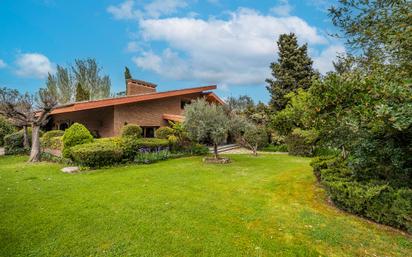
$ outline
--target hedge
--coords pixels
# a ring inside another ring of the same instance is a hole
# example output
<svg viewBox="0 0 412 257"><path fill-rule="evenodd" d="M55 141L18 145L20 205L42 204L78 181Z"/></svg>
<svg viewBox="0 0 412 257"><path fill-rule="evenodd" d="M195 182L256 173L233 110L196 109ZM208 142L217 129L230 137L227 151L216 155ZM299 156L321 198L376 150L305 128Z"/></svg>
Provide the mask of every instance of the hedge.
<svg viewBox="0 0 412 257"><path fill-rule="evenodd" d="M356 181L353 176L351 171L345 162L335 157L322 157L314 160L312 164L316 176L325 188L332 201L340 208L373 220L377 222L405 230L412 234L412 189L408 188L396 188L387 184L380 183L373 181Z"/></svg>
<svg viewBox="0 0 412 257"><path fill-rule="evenodd" d="M3 146L4 144L4 138L5 136L10 134L14 132L15 130L14 126L4 118L1 115L0 117L0 146Z"/></svg>
<svg viewBox="0 0 412 257"><path fill-rule="evenodd" d="M63 157L68 158L69 158L71 153L70 152L71 147L82 144L93 142L93 137L87 128L84 125L77 123L72 124L69 128L65 130L62 140L63 140Z"/></svg>
<svg viewBox="0 0 412 257"><path fill-rule="evenodd" d="M141 138L142 136L142 129L140 126L133 124L127 124L129 125L125 125L122 129L121 134L122 137L126 137Z"/></svg>
<svg viewBox="0 0 412 257"><path fill-rule="evenodd" d="M133 161L137 154L137 153L142 152L146 152L159 151L169 147L170 143L169 141L165 139L151 138L137 138L125 137L127 138L122 138L122 142L121 143L123 150L124 154L124 158L130 161Z"/></svg>
<svg viewBox="0 0 412 257"><path fill-rule="evenodd" d="M174 136L174 130L172 128L168 127L161 127L157 129L156 129L155 133L155 137L161 139L169 139L170 136Z"/></svg>
<svg viewBox="0 0 412 257"><path fill-rule="evenodd" d="M123 152L121 146L112 141L106 140L108 141L103 141L83 144L72 147L70 151L73 161L80 165L95 168L112 165L121 162L123 157Z"/></svg>
<svg viewBox="0 0 412 257"><path fill-rule="evenodd" d="M43 148L57 149L61 150L63 147L63 139L64 131L60 130L53 130L46 132L41 138L41 143Z"/></svg>
<svg viewBox="0 0 412 257"><path fill-rule="evenodd" d="M30 148L25 149L23 145L24 137L24 130L21 130L5 136L4 139L4 143L5 153L6 155L21 154L25 154L29 152ZM28 136L29 144L31 145L32 132L31 128L28 128ZM40 138L42 136L43 132L40 131L39 134Z"/></svg>

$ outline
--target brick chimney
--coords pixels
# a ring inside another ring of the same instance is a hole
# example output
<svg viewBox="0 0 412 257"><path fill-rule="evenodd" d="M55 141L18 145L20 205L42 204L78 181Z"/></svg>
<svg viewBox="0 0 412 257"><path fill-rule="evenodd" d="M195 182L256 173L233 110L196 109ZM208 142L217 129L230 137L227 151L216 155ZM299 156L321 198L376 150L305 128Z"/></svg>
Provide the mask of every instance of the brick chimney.
<svg viewBox="0 0 412 257"><path fill-rule="evenodd" d="M156 89L157 85L152 83L146 82L141 80L131 79L127 79L126 82L126 96L137 95L141 94L152 93L156 92Z"/></svg>

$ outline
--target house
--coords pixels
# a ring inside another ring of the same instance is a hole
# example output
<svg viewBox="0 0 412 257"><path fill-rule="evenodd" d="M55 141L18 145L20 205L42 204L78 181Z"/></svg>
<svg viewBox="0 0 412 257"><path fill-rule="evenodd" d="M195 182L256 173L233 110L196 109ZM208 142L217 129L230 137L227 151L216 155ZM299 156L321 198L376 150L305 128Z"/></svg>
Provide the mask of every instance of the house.
<svg viewBox="0 0 412 257"><path fill-rule="evenodd" d="M215 85L160 92L156 92L157 85L144 81L132 79L126 80L126 96L121 97L72 103L56 107L51 113L49 122L46 127L49 129L59 129L63 130L67 128L72 124L76 122L80 123L86 126L91 132L100 137L110 137L119 135L122 127L127 124L136 124L142 127L144 137L153 137L156 129L162 126L167 126L169 121L181 122L185 118L182 116L185 105L198 98L204 97L207 101L222 104L224 103L218 96L211 91L217 88Z"/></svg>

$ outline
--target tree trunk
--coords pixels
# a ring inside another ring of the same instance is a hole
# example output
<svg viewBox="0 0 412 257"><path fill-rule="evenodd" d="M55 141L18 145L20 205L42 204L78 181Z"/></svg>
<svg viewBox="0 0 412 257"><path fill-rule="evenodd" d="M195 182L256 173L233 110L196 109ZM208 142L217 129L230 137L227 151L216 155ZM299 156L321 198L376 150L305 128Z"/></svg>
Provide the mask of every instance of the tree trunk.
<svg viewBox="0 0 412 257"><path fill-rule="evenodd" d="M257 150L258 146L256 145L253 147L252 148L253 153L256 157L258 155L257 152Z"/></svg>
<svg viewBox="0 0 412 257"><path fill-rule="evenodd" d="M30 144L29 140L28 131L27 125L24 125L23 128L23 146L25 149L29 149L30 148Z"/></svg>
<svg viewBox="0 0 412 257"><path fill-rule="evenodd" d="M32 127L32 143L30 157L28 162L39 162L40 160L41 153L40 144L39 132L40 130L40 125L35 125L33 122Z"/></svg>
<svg viewBox="0 0 412 257"><path fill-rule="evenodd" d="M215 159L218 159L218 146L215 142L214 144L214 153Z"/></svg>

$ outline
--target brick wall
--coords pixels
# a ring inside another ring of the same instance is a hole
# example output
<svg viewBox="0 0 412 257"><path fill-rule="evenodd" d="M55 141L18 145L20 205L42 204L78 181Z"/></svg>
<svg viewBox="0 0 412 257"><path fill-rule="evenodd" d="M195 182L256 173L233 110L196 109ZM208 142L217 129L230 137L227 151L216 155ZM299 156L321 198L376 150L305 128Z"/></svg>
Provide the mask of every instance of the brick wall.
<svg viewBox="0 0 412 257"><path fill-rule="evenodd" d="M148 85L140 82L136 80L127 80L126 85L126 94L127 96L134 95L149 93L153 93L156 92L156 88L155 85Z"/></svg>

